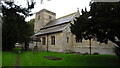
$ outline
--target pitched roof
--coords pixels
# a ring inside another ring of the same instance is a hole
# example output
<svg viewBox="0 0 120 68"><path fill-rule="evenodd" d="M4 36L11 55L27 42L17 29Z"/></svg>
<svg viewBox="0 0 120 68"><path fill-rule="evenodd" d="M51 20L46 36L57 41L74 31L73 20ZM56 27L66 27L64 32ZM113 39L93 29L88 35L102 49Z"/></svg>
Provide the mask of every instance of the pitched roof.
<svg viewBox="0 0 120 68"><path fill-rule="evenodd" d="M53 27L47 29L39 30L41 31L35 34L36 35L40 35L53 33L62 31L68 24L63 24L65 25L61 25Z"/></svg>
<svg viewBox="0 0 120 68"><path fill-rule="evenodd" d="M70 22L76 14L76 12L71 14L70 14L59 18L51 21L49 22L37 33L34 35L40 35L53 33L62 31L68 24L68 22ZM53 26L55 27L50 27ZM48 28L49 27L51 28Z"/></svg>
<svg viewBox="0 0 120 68"><path fill-rule="evenodd" d="M75 13L70 14L59 18L51 21L46 24L43 28L49 27L61 24L71 21L71 19L76 15L76 11Z"/></svg>

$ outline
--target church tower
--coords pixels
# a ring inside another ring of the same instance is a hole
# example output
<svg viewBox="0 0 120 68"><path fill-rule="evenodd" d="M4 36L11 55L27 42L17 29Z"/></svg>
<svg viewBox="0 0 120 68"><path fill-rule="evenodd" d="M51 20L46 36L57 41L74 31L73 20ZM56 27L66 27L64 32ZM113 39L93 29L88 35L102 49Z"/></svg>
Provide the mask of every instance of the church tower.
<svg viewBox="0 0 120 68"><path fill-rule="evenodd" d="M39 30L40 32L40 29L44 27L49 21L56 19L56 13L50 11L45 9L42 9L42 10L36 13L34 27L34 31L36 34Z"/></svg>

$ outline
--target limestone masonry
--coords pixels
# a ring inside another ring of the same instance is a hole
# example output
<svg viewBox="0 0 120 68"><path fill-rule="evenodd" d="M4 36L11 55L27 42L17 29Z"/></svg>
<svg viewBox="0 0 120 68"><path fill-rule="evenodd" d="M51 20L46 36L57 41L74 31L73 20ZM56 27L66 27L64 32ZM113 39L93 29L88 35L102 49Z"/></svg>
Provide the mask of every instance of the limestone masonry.
<svg viewBox="0 0 120 68"><path fill-rule="evenodd" d="M79 11L73 13L59 18L57 20L56 17L56 13L50 11L45 9L42 9L42 10L36 13L35 21L34 25L34 29L35 35L39 41L37 42L33 42L36 44L32 45L31 43L30 48L34 49L32 48L37 45L39 49L39 50L43 51L60 52L75 52L86 53L90 53L90 51L89 40L83 40L82 44L81 42L76 42L75 35L72 34L70 28L70 23L73 23L74 24L75 17L79 17L80 15ZM91 45L91 51L93 55L93 53L106 54L114 54L114 46L115 44L109 41L109 43L108 44L100 43L97 42L96 39L93 39Z"/></svg>

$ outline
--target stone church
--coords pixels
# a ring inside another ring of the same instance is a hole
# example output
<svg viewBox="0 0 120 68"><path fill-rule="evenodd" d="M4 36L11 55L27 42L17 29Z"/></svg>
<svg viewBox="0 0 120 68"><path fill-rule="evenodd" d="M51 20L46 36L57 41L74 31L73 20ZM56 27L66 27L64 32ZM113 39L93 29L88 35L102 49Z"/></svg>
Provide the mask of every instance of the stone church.
<svg viewBox="0 0 120 68"><path fill-rule="evenodd" d="M37 45L39 50L42 51L59 52L75 52L86 53L90 53L90 51L89 40L83 40L83 42L82 43L78 41L76 41L75 37L76 36L71 33L70 25L71 27L70 23L71 23L75 24L74 23L75 18L80 16L80 15L79 11L75 12L70 14L56 19L56 13L53 12L45 9L42 9L42 10L36 13L34 26L34 30L35 34L34 36L36 36L39 41L35 43L37 44L35 45ZM114 45L113 43L109 41L109 44L107 44L97 42L94 38L91 43L91 53L94 54L92 53L107 54L114 54L114 47L115 43Z"/></svg>

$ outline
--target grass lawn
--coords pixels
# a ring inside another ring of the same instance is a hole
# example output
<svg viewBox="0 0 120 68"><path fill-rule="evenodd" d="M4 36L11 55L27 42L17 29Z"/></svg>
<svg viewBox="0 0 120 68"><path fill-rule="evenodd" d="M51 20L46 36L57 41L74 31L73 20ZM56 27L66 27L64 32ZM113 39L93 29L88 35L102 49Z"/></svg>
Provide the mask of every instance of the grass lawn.
<svg viewBox="0 0 120 68"><path fill-rule="evenodd" d="M2 60L2 52L0 50L0 60ZM0 61L0 68L2 65L2 61Z"/></svg>
<svg viewBox="0 0 120 68"><path fill-rule="evenodd" d="M14 66L16 62L16 53L12 52L2 52L2 66Z"/></svg>
<svg viewBox="0 0 120 68"><path fill-rule="evenodd" d="M22 66L120 66L120 60L117 56L113 55L82 55L66 54L61 53L47 52L40 52L37 54L33 54L33 52L31 51L25 51L27 52L23 52L20 54L19 65ZM15 53L7 52L3 52L3 65L5 66L9 66L10 64L10 66L15 64L16 56L16 54ZM43 57L46 56L52 56L62 58L62 60L49 60Z"/></svg>

